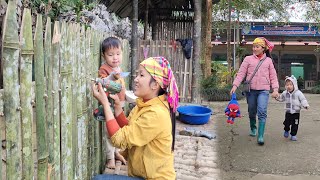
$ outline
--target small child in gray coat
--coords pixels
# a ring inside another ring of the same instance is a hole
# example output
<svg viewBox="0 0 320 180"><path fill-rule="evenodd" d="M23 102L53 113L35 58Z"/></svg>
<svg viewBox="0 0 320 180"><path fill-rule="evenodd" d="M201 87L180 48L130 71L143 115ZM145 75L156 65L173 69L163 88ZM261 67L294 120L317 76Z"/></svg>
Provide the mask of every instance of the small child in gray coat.
<svg viewBox="0 0 320 180"><path fill-rule="evenodd" d="M284 137L287 138L289 137L290 125L291 127L291 133L290 131L292 141L296 141L297 139L296 134L297 134L300 116L300 112L301 108L309 109L309 105L305 97L302 92L298 89L297 80L293 75L290 77L286 76L285 83L285 88L286 90L278 97L275 99L281 102L285 102L285 111L286 109L285 117L285 121L283 122L284 126Z"/></svg>

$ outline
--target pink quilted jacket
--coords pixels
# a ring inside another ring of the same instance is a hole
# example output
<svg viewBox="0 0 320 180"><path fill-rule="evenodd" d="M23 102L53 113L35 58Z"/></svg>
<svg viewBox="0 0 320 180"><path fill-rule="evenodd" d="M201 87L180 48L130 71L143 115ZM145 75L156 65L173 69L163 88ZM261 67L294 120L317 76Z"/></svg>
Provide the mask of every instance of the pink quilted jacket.
<svg viewBox="0 0 320 180"><path fill-rule="evenodd" d="M271 58L267 57L261 65L260 67L253 78L251 82L251 89L256 90L270 90L270 87L275 90L279 89L279 84L276 71L272 60ZM259 62L262 59L267 56L265 54L259 59L256 55L246 56L245 58L241 65L236 77L233 83L233 85L239 87L239 86L244 78L246 77L246 81L250 79L253 73L255 68Z"/></svg>

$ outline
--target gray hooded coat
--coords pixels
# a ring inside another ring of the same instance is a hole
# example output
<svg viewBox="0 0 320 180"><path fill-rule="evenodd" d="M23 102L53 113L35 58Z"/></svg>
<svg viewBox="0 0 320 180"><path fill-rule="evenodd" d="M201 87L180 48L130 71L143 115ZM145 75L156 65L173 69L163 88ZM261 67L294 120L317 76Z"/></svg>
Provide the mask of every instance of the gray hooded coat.
<svg viewBox="0 0 320 180"><path fill-rule="evenodd" d="M287 113L292 113L290 114L296 113L300 113L301 107L305 107L303 108L309 107L309 105L305 97L302 92L298 89L297 80L293 75L290 77L286 77L285 81L290 80L293 84L294 89L291 93L288 91L287 90L283 91L283 92L277 100L281 102L285 102L285 108Z"/></svg>

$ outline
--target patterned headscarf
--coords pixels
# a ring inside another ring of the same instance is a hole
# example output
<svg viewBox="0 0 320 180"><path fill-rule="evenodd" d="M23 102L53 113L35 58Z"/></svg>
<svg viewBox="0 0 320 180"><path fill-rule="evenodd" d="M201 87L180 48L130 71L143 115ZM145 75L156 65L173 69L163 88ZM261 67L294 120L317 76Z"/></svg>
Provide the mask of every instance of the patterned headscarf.
<svg viewBox="0 0 320 180"><path fill-rule="evenodd" d="M179 93L175 78L170 66L169 62L163 57L150 57L141 62L140 65L141 65L147 70L160 86L161 88L165 90L167 94L167 98L168 102L175 113L178 105L179 97Z"/></svg>
<svg viewBox="0 0 320 180"><path fill-rule="evenodd" d="M255 41L254 39L253 44L256 44L261 46L265 48L265 49L270 51L270 54L273 48L274 48L274 44L267 40L266 38L262 37L257 37L259 38L255 38Z"/></svg>

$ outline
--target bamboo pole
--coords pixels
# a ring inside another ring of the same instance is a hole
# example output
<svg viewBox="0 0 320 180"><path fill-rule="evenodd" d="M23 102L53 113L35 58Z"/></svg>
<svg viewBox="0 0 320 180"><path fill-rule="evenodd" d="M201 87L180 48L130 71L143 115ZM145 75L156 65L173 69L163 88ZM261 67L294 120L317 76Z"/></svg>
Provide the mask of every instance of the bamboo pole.
<svg viewBox="0 0 320 180"><path fill-rule="evenodd" d="M88 124L86 113L87 113L86 108L86 87L85 74L86 70L85 61L86 61L85 56L85 31L84 26L81 26L80 30L79 28L80 33L79 42L79 60L78 75L80 79L78 86L80 91L79 93L79 97L77 98L78 120L77 124L78 134L78 159L77 170L76 172L78 179L87 179L88 174L87 169L87 165L88 159L83 157L87 157L88 155L87 145L88 141L87 136L87 128Z"/></svg>
<svg viewBox="0 0 320 180"><path fill-rule="evenodd" d="M94 135L93 126L95 122L94 122L92 114L93 107L92 106L93 99L91 91L91 83L90 79L93 78L92 69L92 62L88 61L86 62L87 70L87 86L86 90L87 94L87 102L89 122L88 129L88 150L89 148L88 157L89 161L88 162L88 179L89 179L93 176L94 172L93 167L94 158L93 154L94 150ZM86 59L92 59L92 50L93 42L92 35L92 31L89 27L86 32Z"/></svg>
<svg viewBox="0 0 320 180"><path fill-rule="evenodd" d="M3 101L4 111L6 126L6 151L7 155L6 171L7 179L21 179L21 169L22 171L21 162L22 157L21 150L21 133L20 112L21 108L20 105L18 77L19 43L18 34L17 29L18 29L16 13L16 1L9 1L8 3L6 15L4 19L3 30L2 62L3 68Z"/></svg>
<svg viewBox="0 0 320 180"><path fill-rule="evenodd" d="M63 179L74 179L73 173L72 144L72 103L72 86L71 88L72 75L70 51L71 49L70 45L71 43L71 35L70 37L71 30L64 21L61 29L62 34L61 51L61 109L61 128L61 144L61 163L62 175Z"/></svg>
<svg viewBox="0 0 320 180"><path fill-rule="evenodd" d="M5 125L4 116L3 103L4 105L3 98L3 89L0 89L0 138L1 142L3 139L3 135L5 131L4 127ZM3 172L2 168L3 164L2 157L2 148L0 151L0 160L1 158L0 165L0 178L2 179L6 179L5 176L5 174L7 173Z"/></svg>
<svg viewBox="0 0 320 180"><path fill-rule="evenodd" d="M23 167L22 176L23 179L34 179L33 169L34 171L33 153L32 155L33 150L32 141L32 133L33 111L31 102L32 100L32 60L34 52L33 44L32 31L32 24L31 13L30 9L25 8L22 19L21 32L20 41L21 45L20 78L20 83L21 87L20 89L21 105L22 109L21 112L22 132L21 130L22 136L22 163Z"/></svg>
<svg viewBox="0 0 320 180"><path fill-rule="evenodd" d="M61 175L60 156L61 156L60 151L60 141L61 143L60 134L60 103L59 99L60 89L59 77L60 71L59 73L60 57L60 48L61 38L59 22L57 20L54 24L53 36L52 41L52 58L53 56L52 63L52 80L53 84L52 88L53 98L53 128L54 130L53 135L54 139L53 146L53 159L52 166L54 175L54 179L62 179Z"/></svg>
<svg viewBox="0 0 320 180"><path fill-rule="evenodd" d="M46 110L47 116L47 125L48 151L49 155L48 160L48 177L51 179L55 178L54 177L54 173L52 170L52 166L54 159L54 142L53 115L53 93L52 95L53 87L53 71L52 73L53 67L53 63L51 53L52 49L51 48L52 41L51 36L52 38L51 25L51 20L49 16L47 19L46 25L44 47L45 51L44 56L45 54L45 74L47 87L47 91L46 94L48 95L47 102Z"/></svg>
<svg viewBox="0 0 320 180"><path fill-rule="evenodd" d="M72 170L75 174L77 166L77 156L78 152L77 143L77 104L76 105L77 99L75 98L79 97L78 86L79 78L77 75L77 70L79 66L78 61L77 63L78 57L78 50L80 49L77 49L78 40L76 36L78 35L77 24L73 23L72 23L67 27L69 27L70 35L71 40L70 43L70 55L72 76L71 77L72 100L72 157L73 165Z"/></svg>
<svg viewBox="0 0 320 180"><path fill-rule="evenodd" d="M34 51L35 73L35 82L36 86L35 90L36 94L36 125L37 139L38 171L38 179L46 179L48 172L48 166L47 133L47 125L45 117L45 90L44 67L44 60L43 37L43 26L42 15L37 14L37 20L35 33L34 38L34 44L35 48Z"/></svg>
<svg viewBox="0 0 320 180"><path fill-rule="evenodd" d="M94 123L94 145L95 149L94 154L95 160L94 167L95 173L100 173L101 167L100 160L101 162L101 123L96 121ZM94 73L94 77L98 75L97 71L100 64L100 59L99 52L100 42L99 37L97 33L97 31L93 31L93 43L94 41L92 52L93 52L92 57L93 63L92 72ZM98 107L98 103L95 99L93 102L93 106L94 108Z"/></svg>

